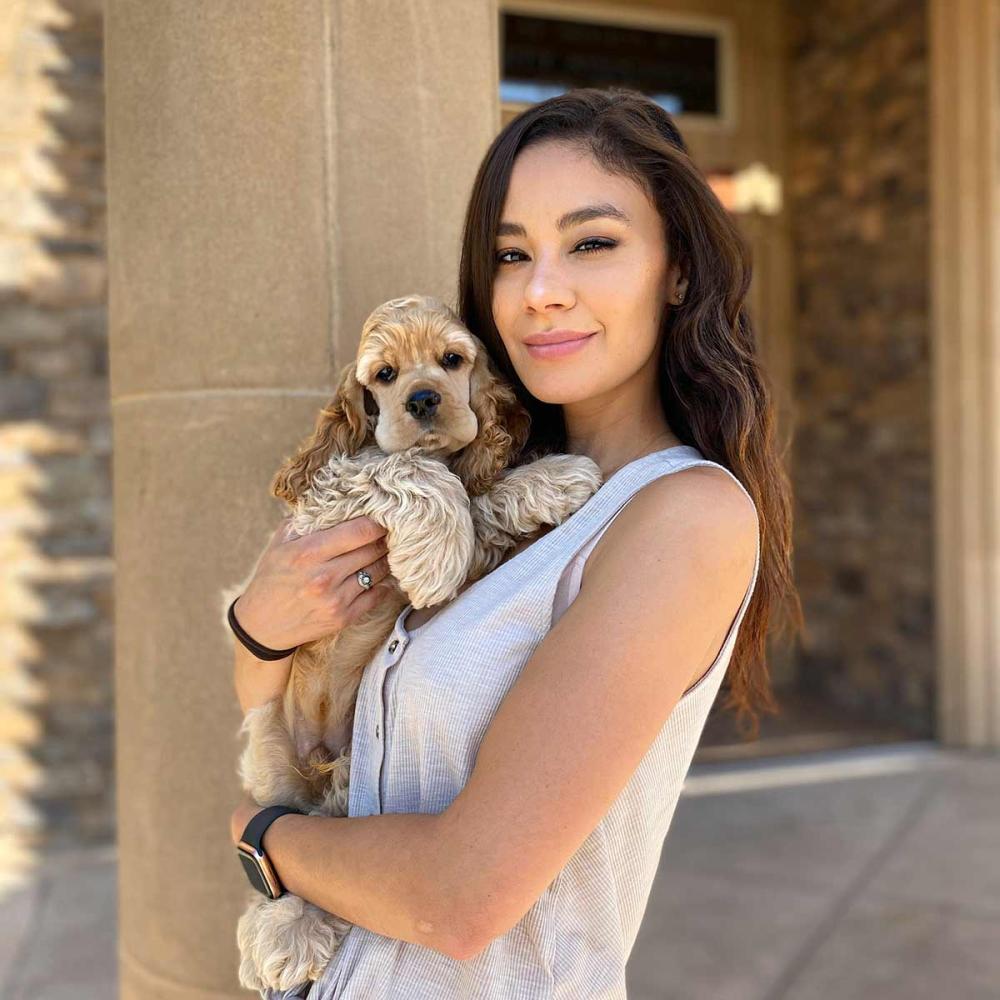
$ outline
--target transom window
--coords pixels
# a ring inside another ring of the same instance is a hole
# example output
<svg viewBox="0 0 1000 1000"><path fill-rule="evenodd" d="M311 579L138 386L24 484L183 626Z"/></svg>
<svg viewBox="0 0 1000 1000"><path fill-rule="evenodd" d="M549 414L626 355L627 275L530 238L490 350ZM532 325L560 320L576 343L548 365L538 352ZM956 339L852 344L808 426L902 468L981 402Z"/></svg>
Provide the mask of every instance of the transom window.
<svg viewBox="0 0 1000 1000"><path fill-rule="evenodd" d="M645 93L673 115L693 115L714 118L722 117L722 39L718 30L620 23L585 19L548 12L541 14L507 10L500 12L501 68L500 99L506 104L529 105L578 86L627 86Z"/></svg>

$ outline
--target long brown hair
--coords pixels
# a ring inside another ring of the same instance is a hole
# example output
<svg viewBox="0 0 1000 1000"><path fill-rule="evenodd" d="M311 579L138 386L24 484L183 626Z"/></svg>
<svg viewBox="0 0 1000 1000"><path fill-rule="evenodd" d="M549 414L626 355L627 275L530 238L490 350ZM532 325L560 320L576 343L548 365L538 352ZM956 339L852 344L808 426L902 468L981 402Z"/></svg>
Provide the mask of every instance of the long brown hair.
<svg viewBox="0 0 1000 1000"><path fill-rule="evenodd" d="M723 686L728 693L722 708L736 711L739 731L752 740L759 734L759 711L779 714L770 683L765 653L769 621L776 608L784 611L785 628L803 629L801 605L792 578L792 521L790 484L775 442L775 413L745 300L752 277L751 252L742 234L693 161L671 115L638 91L616 87L574 89L536 104L509 122L492 141L475 178L464 222L457 310L464 322L481 339L531 415L532 425L521 458L567 449L562 405L542 402L529 393L517 375L495 325L492 311L496 232L517 152L545 140L569 141L587 150L604 170L633 179L648 195L664 221L669 262L679 262L688 284L683 304L664 310L658 392L667 422L679 439L730 470L750 493L757 507L761 531L761 551L757 585L743 621Z"/></svg>

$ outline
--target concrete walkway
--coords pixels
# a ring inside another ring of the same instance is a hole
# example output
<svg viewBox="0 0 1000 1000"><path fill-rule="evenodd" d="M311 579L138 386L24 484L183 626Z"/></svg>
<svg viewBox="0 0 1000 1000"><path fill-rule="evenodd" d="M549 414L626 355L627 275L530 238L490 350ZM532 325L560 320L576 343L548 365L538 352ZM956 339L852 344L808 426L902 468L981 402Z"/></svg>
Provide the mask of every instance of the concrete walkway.
<svg viewBox="0 0 1000 1000"><path fill-rule="evenodd" d="M629 967L629 1000L941 1000L998 1000L1000 996L1000 756L943 751L930 744L919 743L692 768L680 800L641 931ZM0 900L0 997L8 1000L115 1000L116 988L116 861L113 847L58 855L43 876L6 892Z"/></svg>

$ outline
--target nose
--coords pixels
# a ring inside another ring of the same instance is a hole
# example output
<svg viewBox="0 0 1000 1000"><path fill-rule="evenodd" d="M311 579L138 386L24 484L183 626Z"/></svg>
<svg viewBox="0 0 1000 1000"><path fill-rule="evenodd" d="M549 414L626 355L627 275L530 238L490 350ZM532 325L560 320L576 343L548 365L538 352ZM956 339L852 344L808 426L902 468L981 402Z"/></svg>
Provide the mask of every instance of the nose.
<svg viewBox="0 0 1000 1000"><path fill-rule="evenodd" d="M405 405L406 410L417 419L425 419L433 416L437 407L441 401L441 396L436 391L429 389L424 389L413 392L409 397Z"/></svg>
<svg viewBox="0 0 1000 1000"><path fill-rule="evenodd" d="M543 265L536 266L525 286L523 294L524 302L529 308L541 313L554 306L569 308L573 305L574 296L557 264Z"/></svg>

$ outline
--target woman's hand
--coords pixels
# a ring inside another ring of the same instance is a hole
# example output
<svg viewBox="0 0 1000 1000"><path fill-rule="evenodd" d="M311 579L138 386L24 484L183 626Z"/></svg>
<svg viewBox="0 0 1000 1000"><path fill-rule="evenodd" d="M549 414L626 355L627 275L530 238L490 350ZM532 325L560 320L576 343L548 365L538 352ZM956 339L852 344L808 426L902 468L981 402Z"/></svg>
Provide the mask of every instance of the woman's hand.
<svg viewBox="0 0 1000 1000"><path fill-rule="evenodd" d="M385 529L365 515L300 537L288 538L288 520L278 526L261 556L249 585L234 606L234 612L241 627L260 643L275 649L286 649L338 632L375 607L391 587L391 583L382 584L389 572ZM376 584L366 590L359 585L355 573L364 568Z"/></svg>

